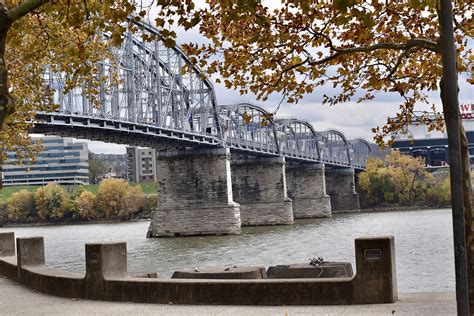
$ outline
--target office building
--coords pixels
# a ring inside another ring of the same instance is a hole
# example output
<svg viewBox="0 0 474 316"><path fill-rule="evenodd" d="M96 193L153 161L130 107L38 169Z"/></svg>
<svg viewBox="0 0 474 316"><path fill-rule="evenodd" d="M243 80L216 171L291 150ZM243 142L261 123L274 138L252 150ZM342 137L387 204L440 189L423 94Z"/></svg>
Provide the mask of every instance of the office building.
<svg viewBox="0 0 474 316"><path fill-rule="evenodd" d="M26 185L44 185L48 183L54 182L65 185L89 184L88 155L88 147L86 142L73 142L72 138L50 137L42 137L40 138L33 138L33 142L39 142L45 148L37 156L37 160L33 163L27 160L19 164L15 154L11 152L7 153L7 160L3 168L3 186Z"/></svg>

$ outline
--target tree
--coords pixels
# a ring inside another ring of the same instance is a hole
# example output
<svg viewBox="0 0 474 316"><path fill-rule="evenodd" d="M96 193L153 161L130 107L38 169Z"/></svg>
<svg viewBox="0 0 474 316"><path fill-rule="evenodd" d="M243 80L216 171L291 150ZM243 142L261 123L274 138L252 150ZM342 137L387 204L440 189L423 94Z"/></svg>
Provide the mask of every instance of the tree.
<svg viewBox="0 0 474 316"><path fill-rule="evenodd" d="M103 175L108 171L108 167L103 160L94 155L93 153L89 152L89 156L88 154L89 160L89 175L90 183L93 184L97 184L98 182L98 176Z"/></svg>
<svg viewBox="0 0 474 316"><path fill-rule="evenodd" d="M388 166L390 175L393 180L395 192L398 196L400 203L412 203L413 199L421 180L425 180L429 175L425 168L425 163L422 157L414 158L408 155L401 154L399 151L395 151L388 155L385 159Z"/></svg>
<svg viewBox="0 0 474 316"><path fill-rule="evenodd" d="M121 35L127 28L129 16L138 10L141 2L124 0L106 0L102 1L88 0L81 1L59 0L55 1L43 0L0 0L0 149L0 169L7 150L15 151L20 158L32 157L41 150L41 146L32 146L28 133L37 110L53 110L58 106L53 103L54 88L45 84L45 72L63 74L66 92L77 86L81 86L94 105L98 104L98 86L101 79L98 62L111 56L108 48L112 45L118 45L121 40ZM143 16L147 12L142 10L139 15Z"/></svg>
<svg viewBox="0 0 474 316"><path fill-rule="evenodd" d="M388 136L414 122L428 125L430 129L443 129L443 119L447 123L450 148L456 155L450 154L451 179L453 214L463 209L466 222L468 256L474 256L474 233L469 176L469 164L466 135L459 121L459 111L457 107L455 70L451 71L448 67L457 68L458 72L473 71L474 57L468 41L474 37L474 21L472 11L472 0L457 0L453 9L449 0L364 1L360 0L312 1L306 0L294 0L282 1L280 6L270 9L257 0L221 0L209 1L206 6L199 8L186 2L167 0L158 0L160 11L156 24L167 28L174 20L187 29L197 26L210 43L184 45L184 50L195 58L191 59L211 75L218 76L228 88L238 89L243 94L251 92L264 101L272 92L282 93L288 102L296 102L319 87L331 83L339 90L332 96L324 95L323 102L333 105L355 99L359 102L373 99L377 93L396 93L403 100L395 119L388 119L384 126L373 128L375 141L382 145ZM428 93L439 89L442 95L443 115L432 105L432 111L419 111L415 106L419 104L429 104ZM471 310L474 310L474 263L469 257L470 300ZM455 233L455 253L465 257L461 238ZM457 57L451 51L451 30L453 26ZM450 81L440 84L441 76L450 74ZM452 171L459 165L463 173ZM167 37L173 37L174 33L166 32ZM474 83L472 75L467 82ZM461 200L458 193L462 185ZM460 151L454 148L460 143ZM458 154L462 155L462 160L457 159ZM222 58L213 58L218 53ZM464 207L457 202L463 200ZM448 96L454 97L448 102Z"/></svg>
<svg viewBox="0 0 474 316"><path fill-rule="evenodd" d="M370 203L377 205L385 203L389 203L412 204L414 201L419 202L425 202L425 195L428 190L433 197L436 194L435 189L446 188L442 183L445 178L435 177L426 170L424 160L420 157L415 158L408 155L402 154L398 151L394 151L385 157L384 161L374 156L367 161L366 169L359 174L359 187L366 193ZM440 204L446 205L445 201L441 199L447 195L443 191L443 194L436 195L439 199ZM449 189L447 193L449 196Z"/></svg>

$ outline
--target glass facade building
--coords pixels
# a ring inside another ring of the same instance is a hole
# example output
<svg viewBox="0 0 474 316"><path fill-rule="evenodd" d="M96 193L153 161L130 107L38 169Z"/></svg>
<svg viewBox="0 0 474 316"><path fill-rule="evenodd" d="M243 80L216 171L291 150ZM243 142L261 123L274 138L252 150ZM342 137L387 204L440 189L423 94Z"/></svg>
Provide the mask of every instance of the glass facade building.
<svg viewBox="0 0 474 316"><path fill-rule="evenodd" d="M40 141L44 148L42 152L37 155L37 161L33 163L24 160L23 164L18 164L15 154L11 152L7 153L7 160L3 168L3 186L26 185L42 185L53 182L66 185L89 184L88 145L84 142L73 142L72 138L50 137L43 137L41 138L33 138L34 143Z"/></svg>

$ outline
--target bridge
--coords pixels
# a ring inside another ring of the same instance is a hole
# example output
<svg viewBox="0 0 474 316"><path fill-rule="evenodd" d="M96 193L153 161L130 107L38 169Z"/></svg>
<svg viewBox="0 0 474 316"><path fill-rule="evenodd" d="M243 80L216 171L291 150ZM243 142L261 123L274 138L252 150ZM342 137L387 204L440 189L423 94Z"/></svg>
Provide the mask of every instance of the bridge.
<svg viewBox="0 0 474 316"><path fill-rule="evenodd" d="M137 22L137 32L126 31L122 45L111 50L114 57L98 63L102 83L99 89L100 107L93 104L85 86L65 92L66 74L46 72L45 83L53 90L55 101L60 105L56 112L38 112L33 132L155 148L158 153L157 165L158 175L158 209L150 227L149 236L164 236L239 233L241 225L291 224L295 218L319 217L330 216L333 212L359 209L358 196L354 188L354 173L364 169L366 160L371 156L377 154L369 143L362 139L348 140L342 132L335 130L318 131L308 122L294 118L278 118L256 104L238 103L231 105L219 105L211 82L178 47L166 48L157 29L145 22ZM144 36L155 40L143 41Z"/></svg>

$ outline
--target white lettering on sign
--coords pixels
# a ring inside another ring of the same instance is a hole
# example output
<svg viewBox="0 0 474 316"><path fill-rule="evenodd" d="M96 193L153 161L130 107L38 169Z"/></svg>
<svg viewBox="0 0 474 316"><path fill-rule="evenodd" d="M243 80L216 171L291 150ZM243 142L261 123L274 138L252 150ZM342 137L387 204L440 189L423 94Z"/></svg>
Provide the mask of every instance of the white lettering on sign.
<svg viewBox="0 0 474 316"><path fill-rule="evenodd" d="M464 103L459 105L459 108L462 120L463 119L470 119L474 118L474 103Z"/></svg>

